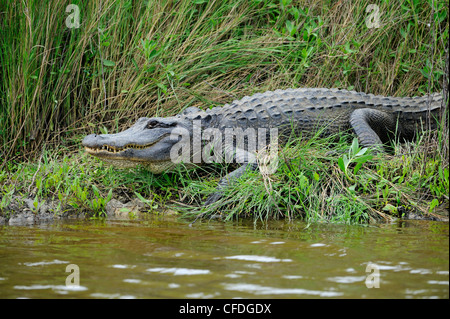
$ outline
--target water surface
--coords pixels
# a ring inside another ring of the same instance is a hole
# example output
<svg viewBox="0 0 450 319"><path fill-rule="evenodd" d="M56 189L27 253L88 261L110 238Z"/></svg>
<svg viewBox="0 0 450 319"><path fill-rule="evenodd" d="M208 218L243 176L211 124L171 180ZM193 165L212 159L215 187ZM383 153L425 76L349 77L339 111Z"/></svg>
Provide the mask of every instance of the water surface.
<svg viewBox="0 0 450 319"><path fill-rule="evenodd" d="M449 298L449 223L424 221L402 221L387 225L367 226L354 226L321 224L309 225L299 222L278 221L256 226L251 222L223 223L219 222L197 223L192 227L180 220L155 217L144 221L89 221L75 220L36 226L1 226L0 231L0 298ZM79 269L79 286L73 286L74 280L66 281L74 266ZM379 272L379 288L367 288L376 281L375 271Z"/></svg>

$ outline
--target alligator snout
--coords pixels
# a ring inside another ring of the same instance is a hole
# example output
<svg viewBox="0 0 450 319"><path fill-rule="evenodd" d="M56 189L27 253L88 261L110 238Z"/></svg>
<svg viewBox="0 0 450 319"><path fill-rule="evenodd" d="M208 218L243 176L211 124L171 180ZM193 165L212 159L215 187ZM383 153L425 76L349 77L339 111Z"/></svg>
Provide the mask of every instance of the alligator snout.
<svg viewBox="0 0 450 319"><path fill-rule="evenodd" d="M99 139L103 138L99 135L95 134L91 134L89 135L88 135L83 139L82 144L84 146L90 147L94 147L98 145L99 143Z"/></svg>

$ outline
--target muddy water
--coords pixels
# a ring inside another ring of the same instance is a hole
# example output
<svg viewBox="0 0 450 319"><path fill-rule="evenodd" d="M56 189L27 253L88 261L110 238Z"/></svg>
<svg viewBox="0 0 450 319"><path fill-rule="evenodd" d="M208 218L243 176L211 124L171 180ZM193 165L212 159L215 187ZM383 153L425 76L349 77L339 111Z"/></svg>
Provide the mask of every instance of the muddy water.
<svg viewBox="0 0 450 319"><path fill-rule="evenodd" d="M440 222L410 221L378 226L310 225L300 222L290 223L282 221L256 226L252 223L223 223L219 222L199 223L190 228L184 221L156 218L145 221L69 221L31 227L3 226L0 230L0 298L449 298L449 224Z"/></svg>

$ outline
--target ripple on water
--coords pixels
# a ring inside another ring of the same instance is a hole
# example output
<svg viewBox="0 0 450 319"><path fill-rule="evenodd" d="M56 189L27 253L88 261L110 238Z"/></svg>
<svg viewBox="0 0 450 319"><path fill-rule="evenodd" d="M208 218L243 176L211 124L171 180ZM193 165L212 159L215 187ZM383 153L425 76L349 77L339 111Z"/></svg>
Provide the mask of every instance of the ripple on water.
<svg viewBox="0 0 450 319"><path fill-rule="evenodd" d="M143 282L139 279L123 279L123 282L130 283L135 283L137 284Z"/></svg>
<svg viewBox="0 0 450 319"><path fill-rule="evenodd" d="M311 244L310 247L321 247L328 246L326 244L322 243L313 243L315 244Z"/></svg>
<svg viewBox="0 0 450 319"><path fill-rule="evenodd" d="M145 271L151 272L166 273L176 275L198 275L209 274L211 270L201 269L196 269L180 268L172 267L174 268L157 267L155 268L150 268Z"/></svg>
<svg viewBox="0 0 450 319"><path fill-rule="evenodd" d="M111 294L107 293L93 293L89 296L96 298L107 299L136 299L136 297L131 295L123 295L116 293Z"/></svg>
<svg viewBox="0 0 450 319"><path fill-rule="evenodd" d="M31 285L27 286L23 285L17 285L13 287L14 289L21 290L45 290L50 289L60 294L67 294L68 292L79 291L84 291L88 289L88 288L83 286L77 285L46 285L34 284L36 285Z"/></svg>
<svg viewBox="0 0 450 319"><path fill-rule="evenodd" d="M113 268L120 269L132 269L136 267L135 265L118 264L117 264L115 264L110 266Z"/></svg>
<svg viewBox="0 0 450 319"><path fill-rule="evenodd" d="M292 262L292 259L281 259L273 257L266 256L252 255L234 255L236 256L232 256L222 257L225 259L243 260L245 261L264 262Z"/></svg>
<svg viewBox="0 0 450 319"><path fill-rule="evenodd" d="M363 282L366 280L366 276L337 276L335 277L331 277L327 278L327 280L338 283L350 283Z"/></svg>
<svg viewBox="0 0 450 319"><path fill-rule="evenodd" d="M224 289L249 293L256 295L310 295L324 297L336 297L344 295L340 292L331 291L327 291L311 290L299 288L284 288L268 287L255 284L238 283L236 284L223 284Z"/></svg>
<svg viewBox="0 0 450 319"><path fill-rule="evenodd" d="M67 261L63 261L55 259L56 260L50 261L32 262L24 262L23 265L31 267L38 266L50 265L55 264L66 264L70 263Z"/></svg>

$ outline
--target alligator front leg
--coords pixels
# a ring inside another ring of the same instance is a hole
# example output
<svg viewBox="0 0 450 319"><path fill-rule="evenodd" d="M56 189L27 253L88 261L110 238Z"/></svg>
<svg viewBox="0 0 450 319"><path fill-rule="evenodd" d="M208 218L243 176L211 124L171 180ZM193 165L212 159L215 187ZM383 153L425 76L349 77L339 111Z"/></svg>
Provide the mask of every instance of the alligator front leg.
<svg viewBox="0 0 450 319"><path fill-rule="evenodd" d="M228 174L219 181L218 186L215 193L211 194L207 199L204 204L206 206L211 204L219 200L223 195L222 190L239 178L244 174L247 169L256 170L258 167L255 154L249 152L241 149L236 149L236 151L232 153L233 158L233 162L240 163L244 163L240 167Z"/></svg>
<svg viewBox="0 0 450 319"><path fill-rule="evenodd" d="M351 114L350 123L356 134L362 146L372 148L375 153L384 151L383 143L388 141L390 135L392 135L396 130L396 122L393 116L382 111L366 108L356 110Z"/></svg>

